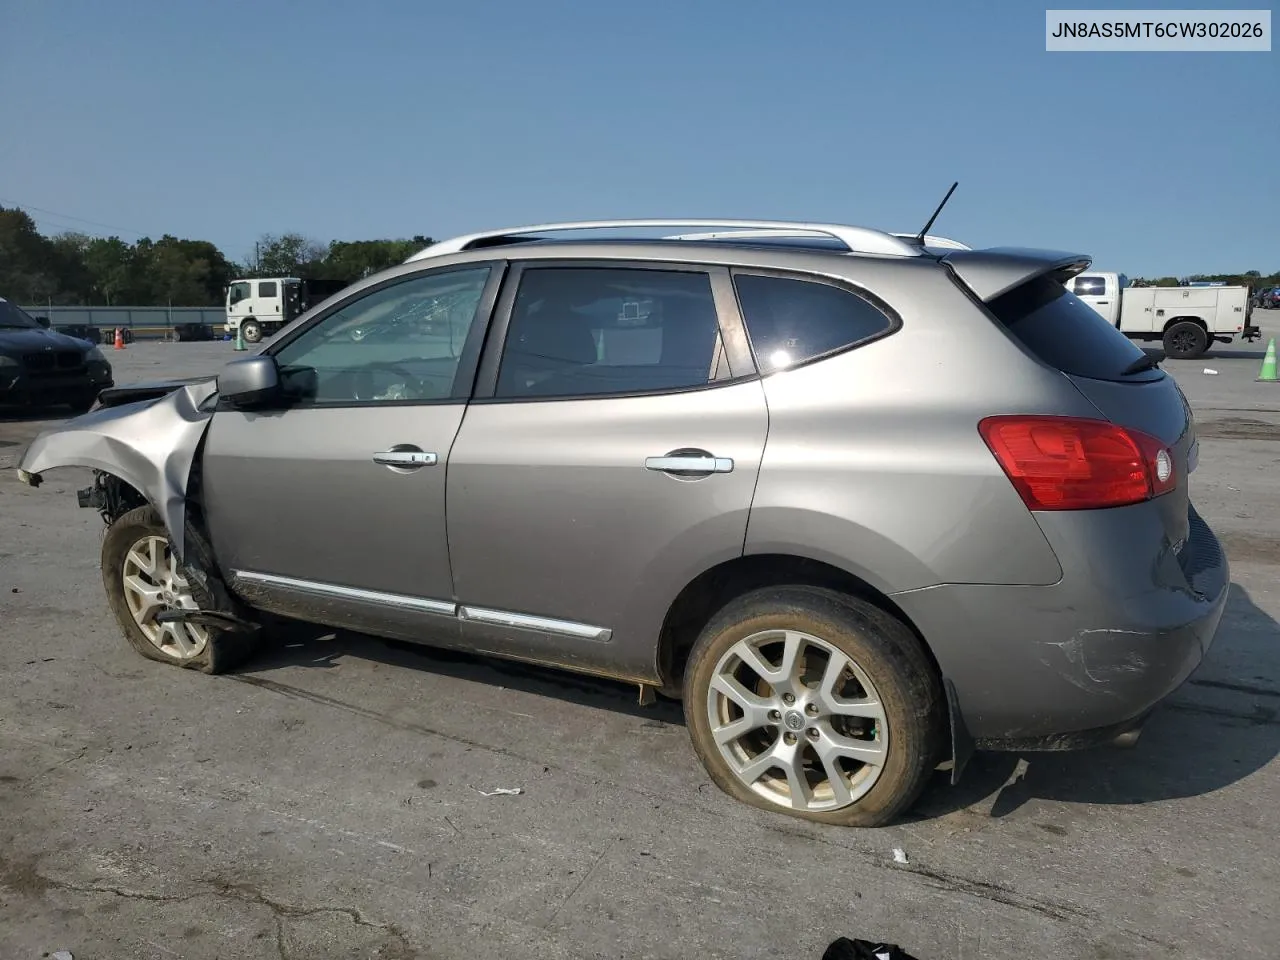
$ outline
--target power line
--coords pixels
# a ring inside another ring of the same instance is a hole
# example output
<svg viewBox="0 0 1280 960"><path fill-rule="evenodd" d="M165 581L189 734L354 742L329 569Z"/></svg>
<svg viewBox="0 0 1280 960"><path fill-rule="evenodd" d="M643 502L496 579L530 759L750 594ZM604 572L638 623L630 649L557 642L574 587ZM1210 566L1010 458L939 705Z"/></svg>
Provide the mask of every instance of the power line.
<svg viewBox="0 0 1280 960"><path fill-rule="evenodd" d="M0 197L0 202L27 210L33 210L62 219L74 221L100 227L111 230L129 233L140 237L147 236L145 232L64 214L55 211L9 199Z"/></svg>

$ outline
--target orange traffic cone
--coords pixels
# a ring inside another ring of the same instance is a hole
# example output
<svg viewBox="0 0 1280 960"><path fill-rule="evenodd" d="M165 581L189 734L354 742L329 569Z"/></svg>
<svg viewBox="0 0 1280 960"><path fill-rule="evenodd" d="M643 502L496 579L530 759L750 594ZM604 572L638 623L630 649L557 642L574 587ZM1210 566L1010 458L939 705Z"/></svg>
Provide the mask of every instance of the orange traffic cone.
<svg viewBox="0 0 1280 960"><path fill-rule="evenodd" d="M118 327L115 330L114 349L119 350L125 349L123 333L122 328Z"/></svg>

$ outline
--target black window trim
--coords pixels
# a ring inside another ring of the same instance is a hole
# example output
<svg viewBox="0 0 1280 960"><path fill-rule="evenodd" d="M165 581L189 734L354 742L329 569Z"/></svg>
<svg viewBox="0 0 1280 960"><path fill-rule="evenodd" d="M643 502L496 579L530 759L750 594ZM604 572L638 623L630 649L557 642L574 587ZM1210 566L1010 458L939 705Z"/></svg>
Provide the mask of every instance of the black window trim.
<svg viewBox="0 0 1280 960"><path fill-rule="evenodd" d="M729 269L722 265L681 260L677 261L600 258L541 259L537 258L512 264L499 297L479 365L471 401L478 404L501 404L612 400L682 394L722 388L756 378L758 374L749 350L735 298L730 311L726 312L725 285L730 283ZM542 395L530 397L496 397L497 381L517 292L525 271L539 269L623 269L699 273L708 275L720 329L721 344L729 363L730 376L685 387L596 394Z"/></svg>
<svg viewBox="0 0 1280 960"><path fill-rule="evenodd" d="M862 285L845 277L791 269L754 267L733 267L731 271L735 303L747 338L750 343L750 329L738 295L736 279L739 275L794 280L824 284L860 298L882 314L888 322L886 327L879 332L815 355L779 370L760 374L765 378L791 372L860 348L890 336L902 329L903 322L899 313L883 299ZM754 363L759 367L759 360L752 341L751 348Z"/></svg>
<svg viewBox="0 0 1280 960"><path fill-rule="evenodd" d="M396 273L381 280L350 289L349 294L307 319L285 336L279 336L260 353L273 357L330 317L356 301L402 283L414 281L430 276L461 272L487 267L490 271L477 306L477 312L464 343L449 396L440 398L312 403L287 403L284 409L375 409L388 407L457 405L467 403L473 390L483 344L493 317L493 312L509 263L504 259L480 259L442 265L420 265L417 269Z"/></svg>

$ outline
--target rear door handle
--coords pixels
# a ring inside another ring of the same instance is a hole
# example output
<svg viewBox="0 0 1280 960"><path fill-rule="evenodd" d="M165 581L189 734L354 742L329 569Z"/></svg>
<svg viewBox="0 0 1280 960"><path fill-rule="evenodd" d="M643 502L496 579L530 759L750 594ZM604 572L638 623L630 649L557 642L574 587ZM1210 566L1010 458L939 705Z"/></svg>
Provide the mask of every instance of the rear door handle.
<svg viewBox="0 0 1280 960"><path fill-rule="evenodd" d="M662 472L689 473L729 473L733 471L734 461L729 458L706 456L680 455L675 456L666 456L645 458L645 469Z"/></svg>
<svg viewBox="0 0 1280 960"><path fill-rule="evenodd" d="M388 450L373 454L373 461L382 465L407 468L415 468L437 464L437 454L418 450Z"/></svg>

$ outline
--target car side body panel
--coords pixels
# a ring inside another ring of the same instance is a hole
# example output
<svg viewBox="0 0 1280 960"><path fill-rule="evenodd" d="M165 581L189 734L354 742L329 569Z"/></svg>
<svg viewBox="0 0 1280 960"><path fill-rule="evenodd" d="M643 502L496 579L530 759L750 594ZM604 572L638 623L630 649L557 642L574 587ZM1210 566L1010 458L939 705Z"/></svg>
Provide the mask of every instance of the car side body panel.
<svg viewBox="0 0 1280 960"><path fill-rule="evenodd" d="M212 407L203 404L216 390L215 381L208 380L181 387L157 399L99 408L37 436L24 453L18 470L36 476L58 467L85 467L111 474L133 487L157 509L166 525L180 559L185 555L186 492L192 464L212 417Z"/></svg>
<svg viewBox="0 0 1280 960"><path fill-rule="evenodd" d="M463 632L478 649L631 679L657 681L657 640L668 607L682 588L705 568L740 555L768 423L761 383L754 381L657 396L516 403L473 403L466 414L448 465L448 540L458 599L463 608ZM700 448L732 462L732 471L689 479L646 468L646 460L682 448ZM556 619L608 632L591 637L470 617L469 608Z"/></svg>
<svg viewBox="0 0 1280 960"><path fill-rule="evenodd" d="M746 540L746 554L791 553L839 566L886 594L943 583L1052 584L1063 575L1055 553L978 433L977 422L993 412L1069 411L1091 416L1097 412L1062 375L1034 366L975 306L959 294L946 271L937 266L849 260L848 279L865 284L901 313L903 328L886 338L763 380L770 413L770 431ZM991 369L1008 371L1004 378L991 378Z"/></svg>

